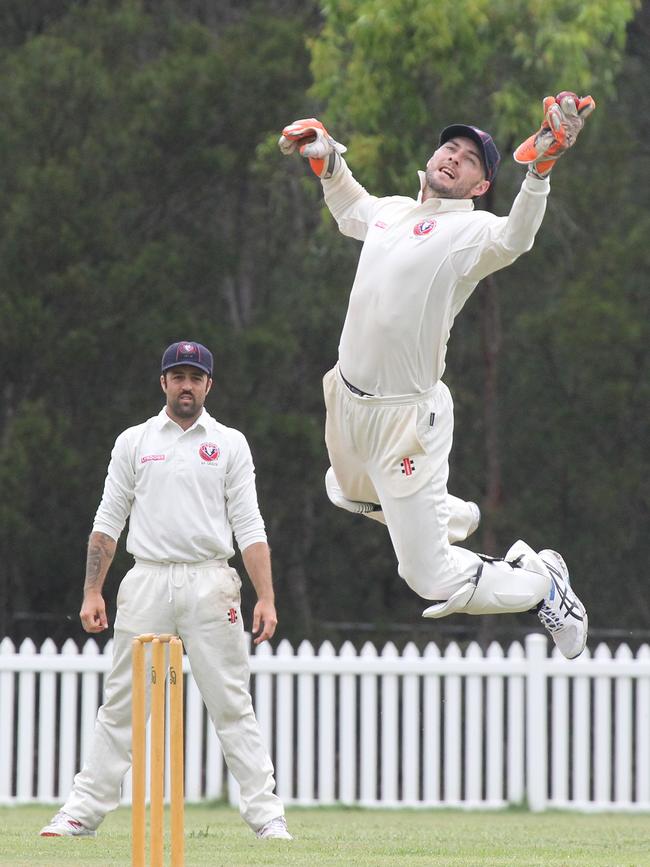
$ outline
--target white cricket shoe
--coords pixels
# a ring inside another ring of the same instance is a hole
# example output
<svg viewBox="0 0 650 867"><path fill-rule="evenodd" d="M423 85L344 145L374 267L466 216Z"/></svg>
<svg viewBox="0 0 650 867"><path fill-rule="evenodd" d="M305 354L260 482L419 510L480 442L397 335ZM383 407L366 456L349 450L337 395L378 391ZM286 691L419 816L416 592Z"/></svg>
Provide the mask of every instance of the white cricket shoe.
<svg viewBox="0 0 650 867"><path fill-rule="evenodd" d="M588 631L588 619L584 605L580 601L571 587L568 569L562 556L553 550L546 549L539 552L539 556L546 566L551 576L551 585L548 595L542 602L538 612L538 618L551 635L556 645L566 658L572 659L580 655L585 648Z"/></svg>
<svg viewBox="0 0 650 867"><path fill-rule="evenodd" d="M277 839L292 840L292 836L288 831L286 820L284 816L280 816L271 820L257 830L256 835L259 838L269 839L273 838Z"/></svg>
<svg viewBox="0 0 650 867"><path fill-rule="evenodd" d="M49 824L42 828L40 832L40 836L49 837L74 836L81 836L96 837L96 831L88 828L78 821L63 812L58 812L52 819Z"/></svg>

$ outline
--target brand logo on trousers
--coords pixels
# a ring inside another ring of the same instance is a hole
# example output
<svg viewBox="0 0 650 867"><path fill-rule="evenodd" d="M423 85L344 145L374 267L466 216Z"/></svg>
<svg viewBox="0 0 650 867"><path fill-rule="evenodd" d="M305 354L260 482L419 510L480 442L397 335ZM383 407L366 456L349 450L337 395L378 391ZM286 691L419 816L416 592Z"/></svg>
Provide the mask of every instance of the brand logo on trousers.
<svg viewBox="0 0 650 867"><path fill-rule="evenodd" d="M230 623L233 624L237 622L237 612L235 608L230 608L227 614L227 617Z"/></svg>
<svg viewBox="0 0 650 867"><path fill-rule="evenodd" d="M408 476L412 475L415 471L415 465L414 461L410 458L406 457L400 462L401 470L402 474Z"/></svg>

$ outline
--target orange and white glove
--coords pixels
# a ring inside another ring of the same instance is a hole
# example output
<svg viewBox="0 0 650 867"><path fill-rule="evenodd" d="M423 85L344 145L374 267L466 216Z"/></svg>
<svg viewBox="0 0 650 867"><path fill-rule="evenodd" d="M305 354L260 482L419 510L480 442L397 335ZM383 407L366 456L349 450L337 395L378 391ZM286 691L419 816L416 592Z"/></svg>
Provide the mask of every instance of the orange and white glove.
<svg viewBox="0 0 650 867"><path fill-rule="evenodd" d="M320 121L315 118L308 118L295 121L283 129L278 144L282 154L289 155L298 150L303 157L309 160L311 168L317 176L323 179L331 178L340 163L339 155L346 152L347 148L333 139Z"/></svg>
<svg viewBox="0 0 650 867"><path fill-rule="evenodd" d="M529 170L533 175L542 179L548 177L558 158L574 144L587 116L595 109L596 105L591 96L579 97L573 92L563 91L555 97L549 96L543 100L544 118L540 129L518 146L513 155L516 162L528 165Z"/></svg>

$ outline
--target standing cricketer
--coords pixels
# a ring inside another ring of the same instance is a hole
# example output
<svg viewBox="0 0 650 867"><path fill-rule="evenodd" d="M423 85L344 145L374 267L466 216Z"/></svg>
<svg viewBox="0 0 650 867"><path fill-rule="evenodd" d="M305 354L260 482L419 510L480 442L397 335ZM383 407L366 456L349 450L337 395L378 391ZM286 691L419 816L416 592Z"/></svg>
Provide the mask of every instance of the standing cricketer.
<svg viewBox="0 0 650 867"><path fill-rule="evenodd" d="M343 234L364 241L340 340L338 364L323 377L327 415L325 437L331 465L326 477L327 492L335 505L385 521L396 554L399 574L418 595L433 602L422 615L436 619L453 613L479 614L519 612L534 609L565 657L576 658L585 647L588 626L585 608L572 589L566 564L559 553L546 549L537 553L521 539L500 559L479 555L450 543L450 519L457 517L458 503L447 494L448 464L453 432L453 403L443 379L447 341L455 318L481 279L508 265L530 249L543 218L550 188L549 177L557 159L572 145L595 104L592 98L566 92L544 99L544 120L539 130L517 148L513 157L529 168L507 218L475 210L473 200L486 192L494 179L501 159L491 135L473 126L457 123L442 130L438 146L421 174L418 199L399 196L380 198L370 195L354 178L341 155L345 150L315 118L296 121L284 129L278 145L285 155L298 151L321 179L325 201Z"/></svg>
<svg viewBox="0 0 650 867"><path fill-rule="evenodd" d="M122 780L131 763L131 648L133 638L144 633L173 633L181 636L196 681L220 741L228 767L239 784L241 815L258 837L290 839L282 803L276 795L272 763L262 739L249 694L249 664L240 606L240 577L227 561L234 555L233 533L258 598L252 618L256 644L273 636L277 624L269 548L257 500L254 465L245 435L216 421L203 406L212 385L213 356L205 346L189 340L170 345L163 354L160 381L167 402L158 415L123 432L116 440L89 542L81 619L85 631L95 634L109 627L102 589L125 523L129 519L127 548L136 562L121 582L117 598L112 669L106 680L104 705L99 709L91 751L64 806L41 831L41 836L93 836L105 815L119 805Z"/></svg>

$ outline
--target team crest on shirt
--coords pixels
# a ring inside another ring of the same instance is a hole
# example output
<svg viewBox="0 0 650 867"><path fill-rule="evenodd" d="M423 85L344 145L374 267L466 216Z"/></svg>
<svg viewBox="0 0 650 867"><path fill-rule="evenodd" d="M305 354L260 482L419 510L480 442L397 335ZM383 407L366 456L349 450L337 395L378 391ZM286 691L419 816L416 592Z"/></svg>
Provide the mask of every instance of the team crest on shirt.
<svg viewBox="0 0 650 867"><path fill-rule="evenodd" d="M422 220L413 227L413 235L417 237L425 236L431 233L435 228L437 224L435 219L426 218Z"/></svg>
<svg viewBox="0 0 650 867"><path fill-rule="evenodd" d="M199 454L203 461L208 462L216 462L220 455L220 449L215 443L209 442L205 442L200 445L199 450Z"/></svg>

